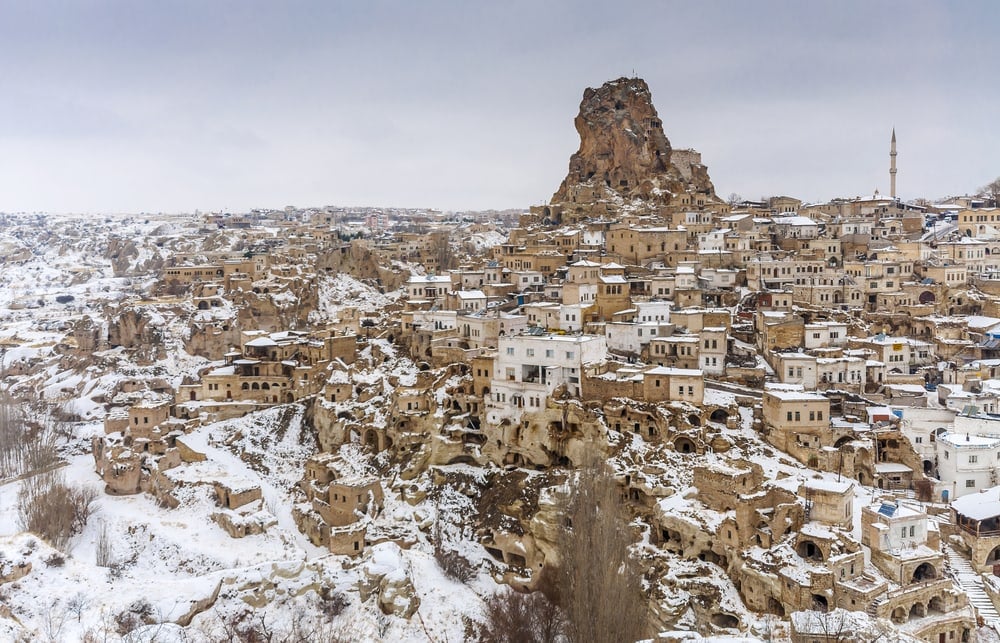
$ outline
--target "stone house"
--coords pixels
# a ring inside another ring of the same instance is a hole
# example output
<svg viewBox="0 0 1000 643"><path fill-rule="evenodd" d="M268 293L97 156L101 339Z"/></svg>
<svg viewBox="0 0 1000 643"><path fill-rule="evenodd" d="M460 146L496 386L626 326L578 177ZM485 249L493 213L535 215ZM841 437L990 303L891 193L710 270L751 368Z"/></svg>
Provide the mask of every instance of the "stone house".
<svg viewBox="0 0 1000 643"><path fill-rule="evenodd" d="M268 333L260 331L243 331L241 350L225 353L223 366L207 368L200 373L200 382L180 385L176 399L177 403L204 401L229 403L236 402L251 403L247 408L252 410L253 406L289 403L320 390L324 383L323 377L326 365L335 358L346 363L353 362L357 347L356 337L352 336L324 336L295 331Z"/></svg>
<svg viewBox="0 0 1000 643"><path fill-rule="evenodd" d="M903 586L941 578L944 572L944 556L940 551L940 536L935 523L929 521L925 511L895 501L871 504L862 507L862 543L871 549L872 562L889 578Z"/></svg>
<svg viewBox="0 0 1000 643"><path fill-rule="evenodd" d="M804 481L797 493L807 501L807 518L843 528L849 529L853 526L854 516L853 510L854 484L851 480L835 481L819 478L815 478Z"/></svg>
<svg viewBox="0 0 1000 643"><path fill-rule="evenodd" d="M643 373L642 378L643 400L651 402L674 401L686 401L701 407L704 400L704 372L698 369L684 369L660 366L650 368Z"/></svg>
<svg viewBox="0 0 1000 643"><path fill-rule="evenodd" d="M830 423L830 400L822 395L801 391L768 389L763 392L762 407L765 436L768 442L806 463L813 462L813 466L817 465L816 458L821 447L832 446L835 440Z"/></svg>
<svg viewBox="0 0 1000 643"><path fill-rule="evenodd" d="M973 494L969 494L955 500L950 505L953 521L957 528L957 532L970 556L972 566L978 572L992 572L1000 562L1000 486L995 486Z"/></svg>
<svg viewBox="0 0 1000 643"><path fill-rule="evenodd" d="M504 336L500 338L490 389L491 393L486 400L487 422L500 425L501 420L518 421L523 413L545 408L548 399L557 388L563 388L570 396L580 396L580 385L586 366L604 360L607 353L607 344L603 335L554 335L536 332L527 332L519 335Z"/></svg>
<svg viewBox="0 0 1000 643"><path fill-rule="evenodd" d="M344 476L339 472L346 467L337 454L321 453L308 459L305 464L305 473L298 485L309 501L308 505L297 505L293 510L293 518L314 545L327 547L334 554L358 556L372 543L367 540L369 519L382 510L384 496L380 480L373 476Z"/></svg>
<svg viewBox="0 0 1000 643"><path fill-rule="evenodd" d="M699 363L700 347L699 335L687 333L653 338L649 340L647 361L663 366L671 366L688 369L697 368Z"/></svg>

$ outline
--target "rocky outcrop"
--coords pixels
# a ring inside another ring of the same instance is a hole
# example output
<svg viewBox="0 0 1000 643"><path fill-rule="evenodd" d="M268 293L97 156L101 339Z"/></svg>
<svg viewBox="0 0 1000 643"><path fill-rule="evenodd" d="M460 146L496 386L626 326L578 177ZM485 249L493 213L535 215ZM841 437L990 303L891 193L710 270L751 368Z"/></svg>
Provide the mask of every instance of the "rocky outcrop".
<svg viewBox="0 0 1000 643"><path fill-rule="evenodd" d="M581 141L579 150L571 156L568 175L552 198L552 204L563 204L568 208L599 201L616 202L631 202L638 199L652 207L672 205L677 195L697 193L710 200L715 200L714 188L698 153L692 150L674 150L664 132L662 122L652 102L650 91L645 81L639 78L621 78L607 82L598 89L586 88L575 123Z"/></svg>
<svg viewBox="0 0 1000 643"><path fill-rule="evenodd" d="M419 606L420 600L416 593L401 556L399 547L393 543L381 543L373 547L371 555L360 568L358 587L362 601L366 601L373 595L377 596L378 605L382 612L407 619L415 613Z"/></svg>
<svg viewBox="0 0 1000 643"><path fill-rule="evenodd" d="M317 272L324 271L330 273L345 273L362 280L375 280L385 292L395 290L404 284L409 275L393 266L387 265L374 253L369 248L366 240L356 239L347 244L322 250L318 255L316 266Z"/></svg>

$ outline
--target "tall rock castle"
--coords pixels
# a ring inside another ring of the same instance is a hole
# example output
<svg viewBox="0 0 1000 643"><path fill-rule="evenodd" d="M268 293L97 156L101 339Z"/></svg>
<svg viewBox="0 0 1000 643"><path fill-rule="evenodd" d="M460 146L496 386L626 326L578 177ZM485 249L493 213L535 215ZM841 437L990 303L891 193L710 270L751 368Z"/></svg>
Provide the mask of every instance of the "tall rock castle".
<svg viewBox="0 0 1000 643"><path fill-rule="evenodd" d="M550 205L534 209L541 218L554 224L615 216L624 208L639 214L659 214L678 209L693 209L718 201L711 181L698 151L673 149L663 129L663 124L652 102L650 91L645 81L639 78L621 78L607 82L598 89L587 88L574 124L580 136L580 149L570 157L568 174L552 198Z"/></svg>

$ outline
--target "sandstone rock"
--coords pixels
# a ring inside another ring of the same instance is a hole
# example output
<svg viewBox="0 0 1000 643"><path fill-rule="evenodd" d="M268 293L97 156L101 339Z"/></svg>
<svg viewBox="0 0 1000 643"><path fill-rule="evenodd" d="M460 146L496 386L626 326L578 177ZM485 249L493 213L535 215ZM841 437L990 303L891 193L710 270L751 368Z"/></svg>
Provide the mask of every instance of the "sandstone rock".
<svg viewBox="0 0 1000 643"><path fill-rule="evenodd" d="M367 601L372 595L377 595L378 604L383 613L390 614L407 619L417 611L420 602L403 562L399 546L394 543L387 542L378 544L372 547L370 556L362 565L359 571L358 587L362 601Z"/></svg>
<svg viewBox="0 0 1000 643"><path fill-rule="evenodd" d="M662 123L652 103L650 91L645 81L639 78L621 78L607 82L598 89L586 88L575 123L581 141L579 150L571 156L568 175L552 198L552 204L641 199L651 205L670 205L674 196L687 192L697 192L714 199L714 188L697 152L690 150L673 150L664 132Z"/></svg>

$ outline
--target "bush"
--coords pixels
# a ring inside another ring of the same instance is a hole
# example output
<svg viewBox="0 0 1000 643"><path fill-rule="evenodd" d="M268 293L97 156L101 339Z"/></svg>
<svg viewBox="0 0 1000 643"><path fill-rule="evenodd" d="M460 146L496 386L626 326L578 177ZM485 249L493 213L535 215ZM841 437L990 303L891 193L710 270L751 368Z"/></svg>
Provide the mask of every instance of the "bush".
<svg viewBox="0 0 1000 643"><path fill-rule="evenodd" d="M433 533L432 540L434 558L446 575L453 580L463 583L467 583L476 577L476 570L472 563L458 552L445 547L441 531L440 523L437 523Z"/></svg>
<svg viewBox="0 0 1000 643"><path fill-rule="evenodd" d="M153 622L153 608L147 599L141 599L134 602L125 610L115 616L116 630L119 635L125 636L133 630L143 625L149 624Z"/></svg>
<svg viewBox="0 0 1000 643"><path fill-rule="evenodd" d="M510 590L496 593L487 600L485 606L486 620L480 639L497 643L552 643L566 638L566 622L560 610L539 592L525 594Z"/></svg>
<svg viewBox="0 0 1000 643"><path fill-rule="evenodd" d="M563 509L564 528L558 542L561 561L558 583L560 605L565 612L568 638L572 642L625 640L633 642L646 636L648 599L642 591L642 574L639 565L628 553L634 539L629 526L631 518L622 500L619 488L611 470L606 464L596 464L579 471Z"/></svg>
<svg viewBox="0 0 1000 643"><path fill-rule="evenodd" d="M349 600L341 593L332 591L328 588L324 587L320 593L320 609L325 618L329 621L334 619L345 611L349 604Z"/></svg>
<svg viewBox="0 0 1000 643"><path fill-rule="evenodd" d="M54 465L58 460L56 449L56 436L50 424L32 425L26 421L21 403L5 392L0 392L0 479L17 476Z"/></svg>
<svg viewBox="0 0 1000 643"><path fill-rule="evenodd" d="M44 560L48 567L62 567L65 563L65 558L62 554L54 553Z"/></svg>
<svg viewBox="0 0 1000 643"><path fill-rule="evenodd" d="M115 561L109 531L106 523L102 523L97 535L95 550L95 562L97 566L111 568L115 565Z"/></svg>
<svg viewBox="0 0 1000 643"><path fill-rule="evenodd" d="M56 549L63 550L72 536L82 530L91 515L92 506L97 494L91 489L69 486L59 471L35 475L24 480L18 494L18 517L22 529L36 534L43 538Z"/></svg>
<svg viewBox="0 0 1000 643"><path fill-rule="evenodd" d="M470 561L456 551L442 548L435 548L435 558L442 569L449 578L462 583L467 583L474 579L476 575L476 570Z"/></svg>

